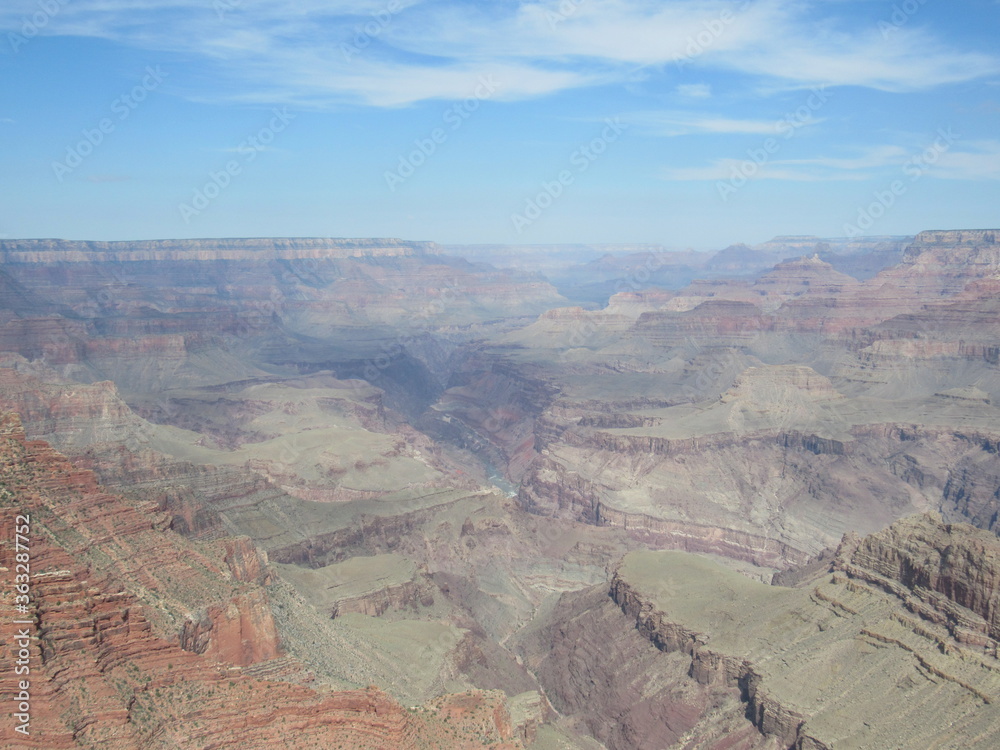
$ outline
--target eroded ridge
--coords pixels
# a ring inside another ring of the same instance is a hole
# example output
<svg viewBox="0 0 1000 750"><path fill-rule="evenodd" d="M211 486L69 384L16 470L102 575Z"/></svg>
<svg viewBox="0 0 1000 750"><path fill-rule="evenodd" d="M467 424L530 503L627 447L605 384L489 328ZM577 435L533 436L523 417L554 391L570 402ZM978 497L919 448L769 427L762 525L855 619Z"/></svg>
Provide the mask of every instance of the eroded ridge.
<svg viewBox="0 0 1000 750"><path fill-rule="evenodd" d="M375 749L433 747L462 749L486 746L517 750L504 697L488 690L445 696L409 712L378 688L334 691L315 683L303 666L281 655L265 589L268 570L246 538L194 544L166 528L165 516L103 491L90 471L80 470L43 441L27 440L17 415L0 416L0 571L7 575L15 568L14 521L18 513L31 516L31 604L21 618L31 622L29 648L31 721L27 733L18 733L10 720L0 725L0 746L52 750L79 748L299 748L351 747ZM0 678L0 703L13 706L22 676L7 668ZM11 665L17 656L11 617L5 617L0 661ZM13 612L13 590L4 586L4 611ZM199 612L189 608L198 597L211 604Z"/></svg>
<svg viewBox="0 0 1000 750"><path fill-rule="evenodd" d="M613 579L610 595L643 635L663 651L684 653L690 658L689 673L698 683L737 689L755 726L764 734L778 739L781 747L811 750L841 748L993 748L1000 728L1000 663L997 659L996 628L1000 539L965 524L944 524L931 515L903 519L885 531L862 539L849 534L826 572L797 588L770 586L750 580L707 559L676 552L632 552L626 557Z"/></svg>

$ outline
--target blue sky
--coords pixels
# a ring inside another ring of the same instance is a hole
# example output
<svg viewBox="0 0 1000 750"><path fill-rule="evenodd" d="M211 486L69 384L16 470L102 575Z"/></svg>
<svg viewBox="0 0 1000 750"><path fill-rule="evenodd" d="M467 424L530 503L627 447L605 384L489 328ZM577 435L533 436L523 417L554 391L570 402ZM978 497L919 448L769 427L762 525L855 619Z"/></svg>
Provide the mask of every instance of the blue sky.
<svg viewBox="0 0 1000 750"><path fill-rule="evenodd" d="M1000 226L1000 3L990 0L722 0L706 2L631 0L494 0L5 0L0 10L0 237L99 239L246 236L391 236L454 243L650 242L707 248L783 234L910 234L932 228Z"/></svg>

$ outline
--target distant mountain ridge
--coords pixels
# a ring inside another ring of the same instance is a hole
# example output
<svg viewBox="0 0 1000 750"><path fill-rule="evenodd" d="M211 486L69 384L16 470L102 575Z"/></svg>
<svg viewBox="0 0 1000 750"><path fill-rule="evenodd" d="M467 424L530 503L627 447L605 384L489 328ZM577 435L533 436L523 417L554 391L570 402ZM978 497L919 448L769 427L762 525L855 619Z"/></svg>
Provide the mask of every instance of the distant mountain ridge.
<svg viewBox="0 0 1000 750"><path fill-rule="evenodd" d="M91 262L197 260L261 260L260 256L269 253L276 259L384 257L435 255L443 253L441 247L432 241L408 241L392 238L294 238L225 238L142 240L136 241L91 241L52 239L34 239L0 240L0 256L4 263Z"/></svg>

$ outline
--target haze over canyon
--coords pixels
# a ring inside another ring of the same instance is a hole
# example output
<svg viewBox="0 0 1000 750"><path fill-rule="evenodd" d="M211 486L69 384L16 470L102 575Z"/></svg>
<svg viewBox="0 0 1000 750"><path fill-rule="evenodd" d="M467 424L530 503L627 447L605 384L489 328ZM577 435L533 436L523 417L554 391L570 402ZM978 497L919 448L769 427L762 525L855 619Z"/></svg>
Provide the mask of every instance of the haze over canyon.
<svg viewBox="0 0 1000 750"><path fill-rule="evenodd" d="M0 745L21 748L578 748L582 750L844 750L848 748L995 748L1000 722L1000 230L966 230L847 239L794 236L704 253L648 245L447 245L391 239L266 238L134 241L0 240L0 560L4 609L0 662L30 664L30 712L16 712L23 676L5 667L0 677ZM19 615L17 596L18 535L30 536L30 601ZM30 734L19 730L14 713L30 713Z"/></svg>

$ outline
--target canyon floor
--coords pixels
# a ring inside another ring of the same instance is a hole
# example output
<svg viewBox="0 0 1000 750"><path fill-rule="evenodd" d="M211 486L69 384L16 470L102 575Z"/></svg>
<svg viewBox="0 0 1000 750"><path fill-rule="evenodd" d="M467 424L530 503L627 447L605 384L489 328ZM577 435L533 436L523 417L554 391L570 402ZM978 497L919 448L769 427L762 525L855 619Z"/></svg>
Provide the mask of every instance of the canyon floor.
<svg viewBox="0 0 1000 750"><path fill-rule="evenodd" d="M600 256L550 255L533 266L513 248L454 248L396 240L259 239L98 242L0 239L0 554L5 612L14 612L18 516L31 518L31 735L0 726L3 746L31 748L178 748L271 747L705 750L994 748L1000 692L1000 231L964 230L850 241L795 237L704 255L633 247ZM17 658L13 618L4 616L3 664ZM16 705L17 674L0 674L0 703Z"/></svg>

